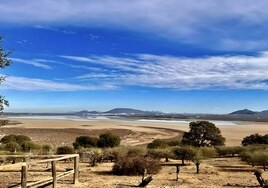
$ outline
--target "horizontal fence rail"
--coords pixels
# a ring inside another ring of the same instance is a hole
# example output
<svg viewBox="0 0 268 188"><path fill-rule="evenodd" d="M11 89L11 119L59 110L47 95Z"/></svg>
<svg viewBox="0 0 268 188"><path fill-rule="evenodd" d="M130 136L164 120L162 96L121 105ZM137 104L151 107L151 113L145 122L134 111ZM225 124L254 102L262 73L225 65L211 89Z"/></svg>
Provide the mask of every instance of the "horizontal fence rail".
<svg viewBox="0 0 268 188"><path fill-rule="evenodd" d="M20 169L21 175L21 181L19 188L29 188L37 187L49 184L53 184L53 188L57 188L57 180L58 180L70 175L73 175L73 183L76 184L78 183L79 163L79 154L71 154L69 155L46 155L42 156L34 155L1 155L0 157L6 157L23 158L25 162L22 162L14 164L1 165L0 167L0 171L4 172L3 171L8 168L16 168ZM48 163L50 162L51 164L51 170L52 172L51 177L33 182L28 182L28 167L34 164L37 164ZM56 167L57 161L67 160L65 159L75 159L73 160L74 162L73 169L68 170L61 173L57 174L57 165ZM37 159L42 157L43 158L48 158L39 160L31 161L31 159Z"/></svg>

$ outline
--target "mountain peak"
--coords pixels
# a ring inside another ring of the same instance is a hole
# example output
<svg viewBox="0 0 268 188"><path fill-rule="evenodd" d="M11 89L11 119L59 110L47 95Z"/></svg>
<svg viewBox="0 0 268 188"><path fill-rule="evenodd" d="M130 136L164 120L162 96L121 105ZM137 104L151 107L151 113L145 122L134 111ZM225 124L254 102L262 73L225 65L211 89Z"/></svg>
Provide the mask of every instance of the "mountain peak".
<svg viewBox="0 0 268 188"><path fill-rule="evenodd" d="M242 110L235 111L229 114L238 115L252 115L257 113L248 109L244 109Z"/></svg>

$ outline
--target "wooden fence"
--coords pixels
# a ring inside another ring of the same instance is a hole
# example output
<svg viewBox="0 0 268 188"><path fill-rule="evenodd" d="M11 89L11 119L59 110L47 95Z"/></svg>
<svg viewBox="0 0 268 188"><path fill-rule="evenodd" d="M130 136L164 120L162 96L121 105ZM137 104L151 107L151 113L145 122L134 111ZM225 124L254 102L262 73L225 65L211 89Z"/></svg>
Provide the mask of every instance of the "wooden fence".
<svg viewBox="0 0 268 188"><path fill-rule="evenodd" d="M4 169L8 167L16 167L21 168L21 182L19 187L22 188L30 188L37 187L49 184L51 184L52 182L53 188L57 188L57 180L61 179L69 175L73 175L73 182L74 184L78 183L79 163L79 155L77 154L73 154L69 155L63 155L43 156L34 156L37 157L50 157L49 159L45 159L33 161L28 161L27 158L35 157L33 156L24 156L18 155L12 156L14 155L8 156L11 157L24 158L26 162L23 162L15 164L11 164L0 166L0 170ZM29 182L27 181L28 177L28 168L30 165L44 163L48 163L50 162L51 164L51 171L52 173L50 178L44 179L37 181L33 182ZM57 161L67 160L68 159L74 159L74 164L73 169L60 173L57 174Z"/></svg>

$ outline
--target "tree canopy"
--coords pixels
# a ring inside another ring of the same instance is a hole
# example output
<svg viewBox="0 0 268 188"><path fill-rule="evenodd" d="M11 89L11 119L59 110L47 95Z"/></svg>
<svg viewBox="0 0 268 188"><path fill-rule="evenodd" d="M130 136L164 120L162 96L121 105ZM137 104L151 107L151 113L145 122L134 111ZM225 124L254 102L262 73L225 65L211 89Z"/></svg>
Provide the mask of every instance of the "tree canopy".
<svg viewBox="0 0 268 188"><path fill-rule="evenodd" d="M242 144L244 146L256 144L268 144L268 134L261 136L263 135L257 134L252 134L248 136L247 135L244 139L243 137Z"/></svg>
<svg viewBox="0 0 268 188"><path fill-rule="evenodd" d="M2 69L10 65L11 64L11 60L7 58L9 57L8 56L13 52L11 51L5 51L3 45L3 38L4 37L0 36L0 68L2 68ZM8 106L9 104L7 100L6 100L4 96L0 95L0 112L1 114L4 109L4 106ZM0 74L0 84L5 80L5 76L4 76ZM2 126L7 123L7 121L1 120L0 121L0 126Z"/></svg>
<svg viewBox="0 0 268 188"><path fill-rule="evenodd" d="M190 128L189 132L184 133L182 141L182 144L196 146L194 147L214 146L224 145L225 139L221 134L221 133L220 129L216 127L213 123L206 121L197 121L195 122L191 122L189 126Z"/></svg>

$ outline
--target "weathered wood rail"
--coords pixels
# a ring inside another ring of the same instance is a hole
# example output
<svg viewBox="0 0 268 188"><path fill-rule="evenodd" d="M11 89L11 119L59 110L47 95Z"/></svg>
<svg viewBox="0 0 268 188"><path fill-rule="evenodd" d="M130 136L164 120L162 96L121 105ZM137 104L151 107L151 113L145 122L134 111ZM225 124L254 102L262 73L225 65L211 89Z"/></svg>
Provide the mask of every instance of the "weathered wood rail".
<svg viewBox="0 0 268 188"><path fill-rule="evenodd" d="M57 188L57 180L59 180L66 176L73 175L73 183L76 184L78 183L79 163L79 154L72 154L70 155L63 155L43 156L32 156L12 155L12 157L24 158L26 162L20 162L22 163L4 165L0 166L0 170L3 170L10 167L17 167L22 169L20 169L21 175L21 181L20 186L17 187L20 188L30 188L39 187L44 185L51 184L53 185L53 188ZM30 165L44 163L48 163L50 162L51 164L51 173L52 171L51 177L33 182L28 182L28 168ZM57 174L57 161L67 160L65 159L74 159L74 164L73 169L60 173ZM26 159L34 157L36 158L39 157L45 157L50 159L45 159L33 161L29 161Z"/></svg>

